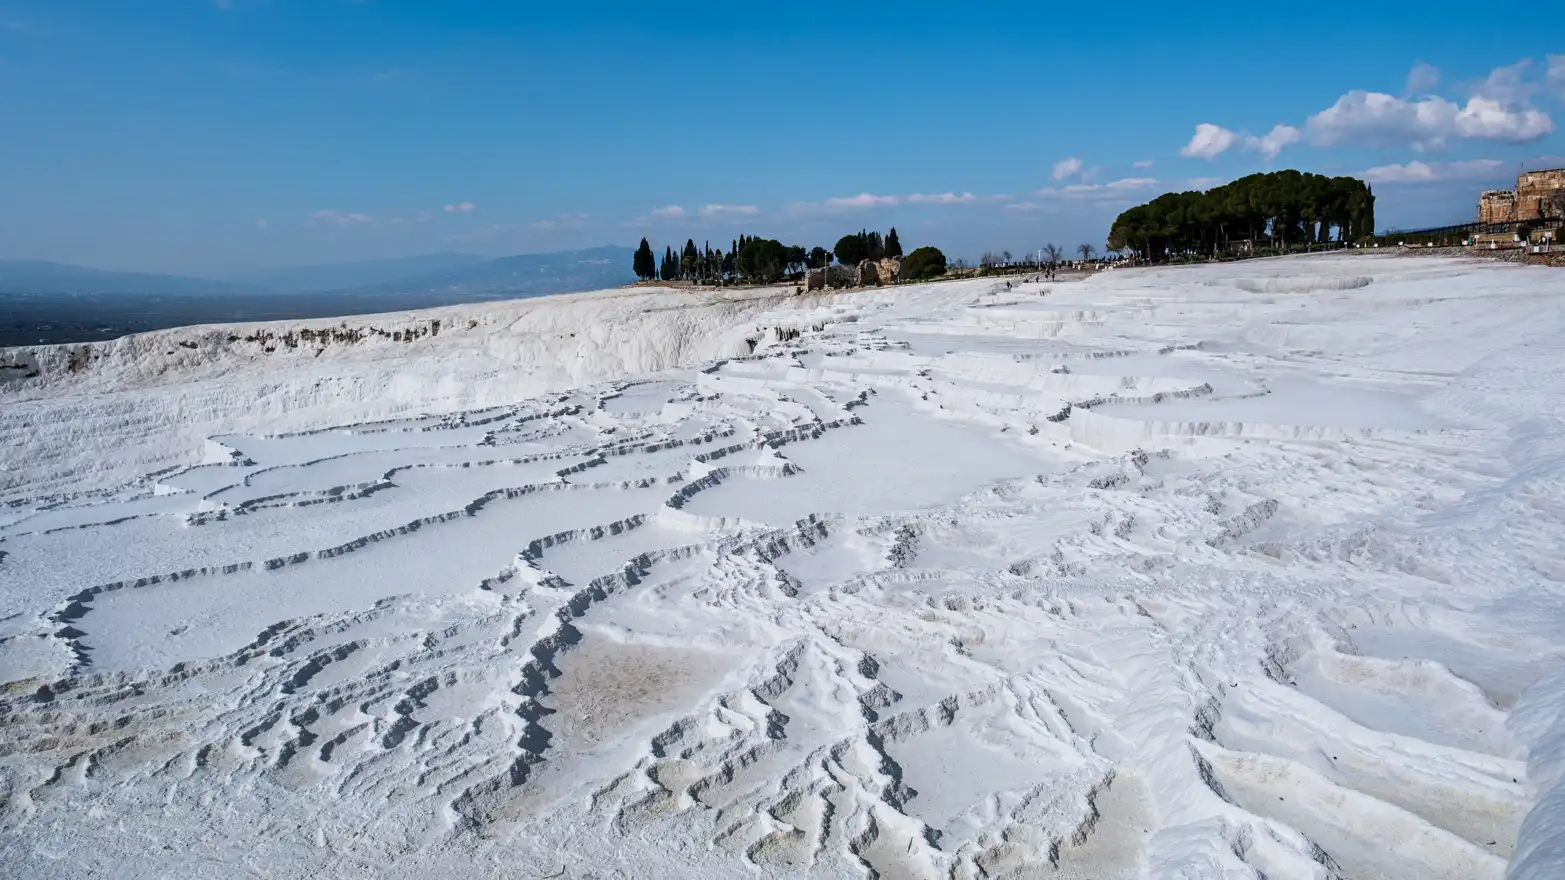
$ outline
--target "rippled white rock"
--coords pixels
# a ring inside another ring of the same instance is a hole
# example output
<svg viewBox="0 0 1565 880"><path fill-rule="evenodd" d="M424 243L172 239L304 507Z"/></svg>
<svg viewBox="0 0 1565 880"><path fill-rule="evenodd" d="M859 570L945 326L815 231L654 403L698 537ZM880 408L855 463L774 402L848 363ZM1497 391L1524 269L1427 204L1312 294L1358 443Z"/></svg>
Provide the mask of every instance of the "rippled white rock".
<svg viewBox="0 0 1565 880"><path fill-rule="evenodd" d="M1480 878L1560 876L1565 772L1565 279L1547 269L1379 257L1311 258L1101 275L1081 283L1014 287L981 280L822 296L624 291L355 319L176 329L96 345L4 351L0 402L0 862L16 875L317 876L923 876Z"/></svg>

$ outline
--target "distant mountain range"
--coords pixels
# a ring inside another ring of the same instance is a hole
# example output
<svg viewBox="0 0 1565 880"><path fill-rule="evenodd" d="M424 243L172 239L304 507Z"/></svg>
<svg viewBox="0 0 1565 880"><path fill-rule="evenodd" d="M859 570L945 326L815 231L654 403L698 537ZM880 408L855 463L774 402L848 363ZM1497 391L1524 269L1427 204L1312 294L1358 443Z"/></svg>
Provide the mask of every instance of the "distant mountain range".
<svg viewBox="0 0 1565 880"><path fill-rule="evenodd" d="M244 295L266 292L264 288L240 283L169 275L101 270L43 261L23 260L0 260L0 293L33 294L109 294L185 296L198 295Z"/></svg>
<svg viewBox="0 0 1565 880"><path fill-rule="evenodd" d="M599 289L627 284L635 279L631 268L633 250L625 247L606 246L586 250L541 254L527 254L462 263L454 259L464 255L446 255L451 263L424 272L365 284L338 292L360 295L404 295L417 294L470 295L485 299L512 296L527 296L570 291Z"/></svg>
<svg viewBox="0 0 1565 880"><path fill-rule="evenodd" d="M344 316L609 288L633 281L631 247L605 246L586 250L494 258L468 254L438 254L397 259L311 266L257 273L226 281L154 274L107 271L41 261L0 260L0 346L101 340L136 332L200 323Z"/></svg>
<svg viewBox="0 0 1565 880"><path fill-rule="evenodd" d="M318 291L347 289L382 284L489 262L494 258L481 255L457 253L442 253L390 259L324 264L254 272L237 277L232 280L277 290Z"/></svg>

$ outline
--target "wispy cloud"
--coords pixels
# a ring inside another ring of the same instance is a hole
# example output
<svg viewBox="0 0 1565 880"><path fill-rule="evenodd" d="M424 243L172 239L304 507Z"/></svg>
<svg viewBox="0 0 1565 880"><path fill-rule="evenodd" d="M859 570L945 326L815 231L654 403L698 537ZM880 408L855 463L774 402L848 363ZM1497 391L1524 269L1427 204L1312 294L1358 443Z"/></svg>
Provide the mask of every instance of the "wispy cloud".
<svg viewBox="0 0 1565 880"><path fill-rule="evenodd" d="M1044 210L1064 202L1112 203L1122 201L1132 201L1144 197L1147 191L1157 187L1158 179L1147 177L1123 178L1100 184L1079 183L1058 187L1047 187L1036 190L1029 199L1006 205L1006 210L1025 211Z"/></svg>
<svg viewBox="0 0 1565 880"><path fill-rule="evenodd" d="M472 202L468 201L464 201L458 203L446 204L443 209L446 214L464 214L471 213L476 210L477 206Z"/></svg>
<svg viewBox="0 0 1565 880"><path fill-rule="evenodd" d="M1080 172L1083 166L1082 160L1075 157L1070 157L1054 163L1052 171L1052 178L1057 181L1064 180Z"/></svg>
<svg viewBox="0 0 1565 880"><path fill-rule="evenodd" d="M1148 169L1153 167L1155 163L1154 160L1141 160L1133 163L1133 167L1137 169Z"/></svg>
<svg viewBox="0 0 1565 880"><path fill-rule="evenodd" d="M1061 187L1047 187L1034 191L1033 196L1049 198L1088 198L1113 196L1145 190L1156 186L1158 182L1156 178L1144 177L1133 177L1120 179L1101 184L1074 184Z"/></svg>
<svg viewBox="0 0 1565 880"><path fill-rule="evenodd" d="M1419 61L1410 71L1406 80L1405 93L1410 96L1430 93L1440 83L1440 72L1436 66Z"/></svg>
<svg viewBox="0 0 1565 880"><path fill-rule="evenodd" d="M393 67L354 75L349 80L354 84L375 88L390 86L405 79L410 73L401 67Z"/></svg>
<svg viewBox="0 0 1565 880"><path fill-rule="evenodd" d="M753 216L759 213L758 207L754 205L741 205L707 204L700 211L702 218L709 219L730 216Z"/></svg>
<svg viewBox="0 0 1565 880"><path fill-rule="evenodd" d="M683 207L679 205L669 205L653 209L650 213L651 218L664 219L682 219L685 215L685 211Z"/></svg>
<svg viewBox="0 0 1565 880"><path fill-rule="evenodd" d="M998 202L1010 199L1008 195L981 196L965 192L917 193L900 195L861 193L854 196L829 198L819 202L803 201L790 204L787 209L790 214L833 213L908 205L955 205L972 204L990 201Z"/></svg>
<svg viewBox="0 0 1565 880"><path fill-rule="evenodd" d="M900 201L898 197L887 195L875 195L868 193L861 193L855 196L847 197L835 197L827 199L823 204L829 208L871 208L897 205Z"/></svg>
<svg viewBox="0 0 1565 880"><path fill-rule="evenodd" d="M917 193L906 196L905 200L911 204L938 204L942 205L961 204L970 204L980 199L971 192L955 193L947 192L935 194L925 194Z"/></svg>
<svg viewBox="0 0 1565 880"><path fill-rule="evenodd" d="M261 230L267 230L269 226L269 222L266 218L262 217L254 219L254 225Z"/></svg>
<svg viewBox="0 0 1565 880"><path fill-rule="evenodd" d="M312 212L305 222L310 225L358 226L373 223L375 218L368 214L327 209L323 209Z"/></svg>
<svg viewBox="0 0 1565 880"><path fill-rule="evenodd" d="M1495 176L1507 163L1501 160L1479 159L1441 163L1428 163L1413 161L1403 164L1391 164L1372 167L1361 172L1360 177L1371 183L1418 183L1459 180L1479 180Z"/></svg>
<svg viewBox="0 0 1565 880"><path fill-rule="evenodd" d="M585 213L562 213L555 217L537 221L529 224L529 228L536 230L575 229L581 228L589 217Z"/></svg>

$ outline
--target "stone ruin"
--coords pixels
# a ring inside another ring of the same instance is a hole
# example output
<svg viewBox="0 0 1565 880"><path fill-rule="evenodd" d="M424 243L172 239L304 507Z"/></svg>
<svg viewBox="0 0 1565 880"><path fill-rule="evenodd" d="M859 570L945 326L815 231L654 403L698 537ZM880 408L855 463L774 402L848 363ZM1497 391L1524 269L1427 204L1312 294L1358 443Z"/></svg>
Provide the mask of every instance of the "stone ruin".
<svg viewBox="0 0 1565 880"><path fill-rule="evenodd" d="M1481 192L1477 221L1482 224L1498 224L1535 221L1546 219L1559 219L1560 209L1555 206L1560 193L1565 192L1565 168L1521 173L1514 190L1494 190Z"/></svg>

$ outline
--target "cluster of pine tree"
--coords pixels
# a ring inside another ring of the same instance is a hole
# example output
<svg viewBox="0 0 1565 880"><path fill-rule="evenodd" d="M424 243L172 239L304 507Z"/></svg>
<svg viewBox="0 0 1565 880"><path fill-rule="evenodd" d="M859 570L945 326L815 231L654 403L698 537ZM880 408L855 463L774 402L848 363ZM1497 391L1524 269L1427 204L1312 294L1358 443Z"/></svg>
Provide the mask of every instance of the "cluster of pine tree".
<svg viewBox="0 0 1565 880"><path fill-rule="evenodd" d="M837 260L844 265L855 265L865 260L878 260L886 258L900 258L904 255L896 230L893 226L884 237L877 231L862 230L845 236L838 241L834 250Z"/></svg>
<svg viewBox="0 0 1565 880"><path fill-rule="evenodd" d="M817 246L807 250L800 246L784 245L776 240L743 235L733 240L728 251L712 248L709 242L699 246L689 238L681 251L667 246L660 261L646 238L642 239L633 259L634 272L640 280L685 281L706 284L723 284L741 281L751 283L770 284L811 269L827 267L835 260L845 265L855 265L862 260L903 256L896 230L892 228L884 238L878 232L864 231L844 236L833 251Z"/></svg>
<svg viewBox="0 0 1565 880"><path fill-rule="evenodd" d="M1184 255L1211 256L1244 241L1252 251L1257 247L1280 248L1331 241L1354 242L1374 234L1374 194L1365 182L1351 177L1332 177L1286 170L1252 175L1209 190L1164 194L1148 203L1126 210L1114 221L1108 240L1109 248L1135 251L1144 259L1160 261Z"/></svg>

